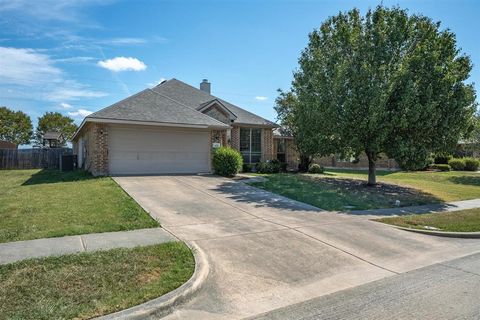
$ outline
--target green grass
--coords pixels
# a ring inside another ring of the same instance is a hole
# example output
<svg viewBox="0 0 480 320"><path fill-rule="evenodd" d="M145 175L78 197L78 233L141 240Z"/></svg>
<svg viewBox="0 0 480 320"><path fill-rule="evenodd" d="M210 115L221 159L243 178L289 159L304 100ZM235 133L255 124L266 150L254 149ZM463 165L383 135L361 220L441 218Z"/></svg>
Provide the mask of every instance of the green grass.
<svg viewBox="0 0 480 320"><path fill-rule="evenodd" d="M458 232L476 232L480 231L480 209L470 209L461 211L434 213L428 214L410 215L395 217L384 218L375 220L385 223L403 227L421 229L429 229L425 226L437 228L443 231Z"/></svg>
<svg viewBox="0 0 480 320"><path fill-rule="evenodd" d="M194 270L194 261L191 251L181 242L171 242L158 245L128 249L117 249L101 252L79 254L30 260L0 266L0 314L2 319L42 320L53 319L85 319L110 313L137 305L160 296L180 286L190 278Z"/></svg>
<svg viewBox="0 0 480 320"><path fill-rule="evenodd" d="M281 174L263 175L268 181L252 183L252 185L293 199L307 203L326 210L359 210L394 207L396 199L400 201L401 206L407 206L449 201L471 199L480 197L480 174L463 172L398 172L378 171L378 177L379 187L367 187L364 183L367 179L367 172L355 170L327 170L325 174L312 175L308 174Z"/></svg>
<svg viewBox="0 0 480 320"><path fill-rule="evenodd" d="M421 171L415 172L400 172L378 171L378 181L386 183L396 184L417 189L429 194L444 202L480 198L480 173L472 172L461 172L457 171L445 172ZM355 170L327 170L326 174L332 177L361 179L367 181L367 172Z"/></svg>
<svg viewBox="0 0 480 320"><path fill-rule="evenodd" d="M49 170L1 170L0 175L0 242L4 242L89 233L127 230L153 227L157 227L158 223L154 220L109 177L95 178L85 171L64 172Z"/></svg>

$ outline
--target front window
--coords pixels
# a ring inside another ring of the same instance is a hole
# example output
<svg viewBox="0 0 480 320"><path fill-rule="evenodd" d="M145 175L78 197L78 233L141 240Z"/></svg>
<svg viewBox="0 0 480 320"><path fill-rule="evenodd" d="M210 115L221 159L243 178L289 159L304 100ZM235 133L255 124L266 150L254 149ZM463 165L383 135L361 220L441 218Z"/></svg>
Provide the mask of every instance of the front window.
<svg viewBox="0 0 480 320"><path fill-rule="evenodd" d="M281 162L285 162L286 160L285 152L286 146L285 139L277 139L277 160L279 160Z"/></svg>
<svg viewBox="0 0 480 320"><path fill-rule="evenodd" d="M260 161L261 157L261 129L257 128L240 128L240 152L242 155L244 163L256 163Z"/></svg>

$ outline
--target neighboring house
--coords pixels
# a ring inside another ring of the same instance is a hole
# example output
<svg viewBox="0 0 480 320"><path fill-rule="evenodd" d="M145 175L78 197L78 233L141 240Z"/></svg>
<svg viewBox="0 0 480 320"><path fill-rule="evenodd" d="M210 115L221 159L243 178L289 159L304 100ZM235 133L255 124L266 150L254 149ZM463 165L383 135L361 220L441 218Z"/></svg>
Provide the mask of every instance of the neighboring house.
<svg viewBox="0 0 480 320"><path fill-rule="evenodd" d="M3 140L0 140L0 149L17 149L17 145L11 142Z"/></svg>
<svg viewBox="0 0 480 320"><path fill-rule="evenodd" d="M246 163L255 163L261 160L269 160L277 157L274 153L273 130L278 125L210 94L210 83L204 79L198 89L176 79L172 79L164 82L153 88L144 90L138 93L86 117L72 139L74 151L77 156L79 166L97 175L146 174L211 172L211 156L213 149L219 146L230 146L240 151Z"/></svg>
<svg viewBox="0 0 480 320"><path fill-rule="evenodd" d="M65 143L65 139L63 133L54 131L49 131L44 133L42 138L44 147L53 148L59 148L63 147Z"/></svg>
<svg viewBox="0 0 480 320"><path fill-rule="evenodd" d="M299 163L299 154L296 148L293 136L285 127L279 127L274 130L274 153L277 159L283 162L286 162L288 169L297 170ZM349 159L343 159L339 156L333 155L326 157L316 158L312 161L324 167L331 168L365 169L368 169L368 159L363 152L358 159L353 158ZM377 168L393 170L399 169L399 165L395 161L384 156L377 159Z"/></svg>

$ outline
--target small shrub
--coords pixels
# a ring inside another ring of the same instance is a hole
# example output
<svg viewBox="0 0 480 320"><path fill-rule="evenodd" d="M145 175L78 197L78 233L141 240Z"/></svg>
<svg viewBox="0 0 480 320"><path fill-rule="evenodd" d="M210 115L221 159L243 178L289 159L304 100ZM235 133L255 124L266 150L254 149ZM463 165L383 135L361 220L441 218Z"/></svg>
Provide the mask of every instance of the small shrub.
<svg viewBox="0 0 480 320"><path fill-rule="evenodd" d="M319 174L324 173L324 168L317 164L311 164L309 167L308 172L314 174Z"/></svg>
<svg viewBox="0 0 480 320"><path fill-rule="evenodd" d="M457 171L462 171L466 168L465 167L466 164L464 159L461 159L455 158L448 161L448 165L450 165L451 169Z"/></svg>
<svg viewBox="0 0 480 320"><path fill-rule="evenodd" d="M452 156L447 154L436 154L434 158L434 164L448 164L448 163L452 158Z"/></svg>
<svg viewBox="0 0 480 320"><path fill-rule="evenodd" d="M433 164L431 167L431 169L434 169L442 171L450 171L451 169L450 165L446 164Z"/></svg>
<svg viewBox="0 0 480 320"><path fill-rule="evenodd" d="M480 166L480 161L479 159L471 158L466 158L465 161L465 170L470 171L478 171Z"/></svg>
<svg viewBox="0 0 480 320"><path fill-rule="evenodd" d="M233 176L239 172L242 168L243 164L243 160L241 154L237 150L227 147L222 147L217 149L214 153L213 158L213 168L215 173L222 176Z"/></svg>
<svg viewBox="0 0 480 320"><path fill-rule="evenodd" d="M259 173L269 174L272 173L278 173L286 170L286 164L283 163L276 159L272 159L274 160L269 160L261 162L256 163L256 171Z"/></svg>
<svg viewBox="0 0 480 320"><path fill-rule="evenodd" d="M247 163L243 163L242 173L243 172L248 173L253 172L254 165L252 164Z"/></svg>

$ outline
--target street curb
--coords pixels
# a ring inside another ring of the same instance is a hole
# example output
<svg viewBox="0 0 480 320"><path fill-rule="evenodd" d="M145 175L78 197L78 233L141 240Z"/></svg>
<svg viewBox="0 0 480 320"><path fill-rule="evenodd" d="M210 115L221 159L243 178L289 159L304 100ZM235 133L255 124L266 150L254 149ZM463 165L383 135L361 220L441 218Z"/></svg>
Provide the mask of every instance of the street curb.
<svg viewBox="0 0 480 320"><path fill-rule="evenodd" d="M434 236L442 237L459 238L477 239L480 238L480 232L447 232L431 230L426 230L410 228L402 227L393 225L389 225L391 226L401 230L412 232L429 235Z"/></svg>
<svg viewBox="0 0 480 320"><path fill-rule="evenodd" d="M207 258L204 252L197 246L195 242L188 242L187 245L192 251L195 261L195 270L192 276L188 281L178 288L162 296L133 307L107 315L95 318L98 320L108 320L117 319L132 320L157 319L170 313L174 307L191 298L204 285L209 273L209 267Z"/></svg>

